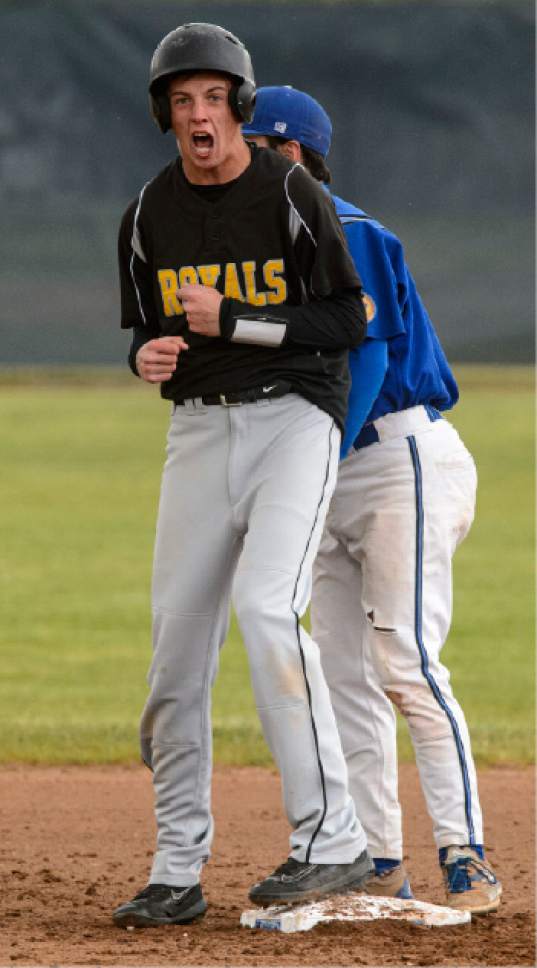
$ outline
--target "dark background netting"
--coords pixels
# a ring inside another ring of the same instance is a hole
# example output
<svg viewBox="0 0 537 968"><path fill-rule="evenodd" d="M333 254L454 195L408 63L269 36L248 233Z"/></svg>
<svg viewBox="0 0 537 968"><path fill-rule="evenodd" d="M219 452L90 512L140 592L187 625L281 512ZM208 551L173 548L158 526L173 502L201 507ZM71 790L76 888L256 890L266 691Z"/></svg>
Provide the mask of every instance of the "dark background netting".
<svg viewBox="0 0 537 968"><path fill-rule="evenodd" d="M450 358L455 361L528 362L533 355L533 6L528 2L472 2L244 3L134 2L130 0L59 0L28 3L1 3L0 195L2 215L1 250L0 355L3 363L121 363L129 337L119 332L115 242L119 219L130 198L176 153L172 135L161 136L148 115L146 88L150 55L161 37L180 23L192 20L216 22L236 32L251 50L258 84L290 83L315 95L330 112L336 133L329 159L335 190L381 219L401 236L416 280Z"/></svg>

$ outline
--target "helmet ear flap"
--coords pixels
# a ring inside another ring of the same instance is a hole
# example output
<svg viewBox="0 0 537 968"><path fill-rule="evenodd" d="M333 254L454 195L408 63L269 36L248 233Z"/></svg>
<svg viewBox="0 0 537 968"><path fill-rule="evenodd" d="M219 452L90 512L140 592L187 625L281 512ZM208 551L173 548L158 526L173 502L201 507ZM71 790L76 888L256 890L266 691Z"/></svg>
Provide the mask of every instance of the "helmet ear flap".
<svg viewBox="0 0 537 968"><path fill-rule="evenodd" d="M238 85L234 83L229 92L229 103L238 121L247 123L251 122L254 113L256 89L255 84L248 80L244 80Z"/></svg>
<svg viewBox="0 0 537 968"><path fill-rule="evenodd" d="M171 120L169 100L167 93L149 94L149 102L151 115L160 129L163 134L171 128Z"/></svg>

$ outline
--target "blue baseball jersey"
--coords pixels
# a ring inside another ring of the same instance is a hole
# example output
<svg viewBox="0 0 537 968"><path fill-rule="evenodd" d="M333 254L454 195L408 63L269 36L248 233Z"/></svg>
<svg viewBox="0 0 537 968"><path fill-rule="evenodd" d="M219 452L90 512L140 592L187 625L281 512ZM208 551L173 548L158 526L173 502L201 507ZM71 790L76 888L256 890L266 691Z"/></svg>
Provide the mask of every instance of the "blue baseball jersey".
<svg viewBox="0 0 537 968"><path fill-rule="evenodd" d="M361 347L348 354L353 382L367 380L366 353L373 362L371 373L376 365L382 382L368 402L372 404L364 422L374 420L386 414L415 406L428 404L440 411L450 410L458 400L458 388L430 319L418 293L413 279L406 265L402 244L394 234L357 207L333 195L336 210L344 229L351 254L362 280L368 319L367 339ZM387 352L382 372L374 361L375 349L369 341L386 341ZM353 425L353 395L351 390L347 423ZM370 382L374 388L374 373Z"/></svg>

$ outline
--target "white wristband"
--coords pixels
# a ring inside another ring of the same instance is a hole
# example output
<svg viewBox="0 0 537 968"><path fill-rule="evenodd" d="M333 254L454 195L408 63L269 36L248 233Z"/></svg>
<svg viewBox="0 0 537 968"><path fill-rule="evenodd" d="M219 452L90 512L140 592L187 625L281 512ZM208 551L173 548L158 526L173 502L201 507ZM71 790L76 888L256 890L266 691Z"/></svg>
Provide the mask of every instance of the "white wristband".
<svg viewBox="0 0 537 968"><path fill-rule="evenodd" d="M273 321L268 317L239 318L236 321L235 329L231 338L231 342L249 343L258 345L275 347L280 346L285 337L287 327L285 322L277 321Z"/></svg>

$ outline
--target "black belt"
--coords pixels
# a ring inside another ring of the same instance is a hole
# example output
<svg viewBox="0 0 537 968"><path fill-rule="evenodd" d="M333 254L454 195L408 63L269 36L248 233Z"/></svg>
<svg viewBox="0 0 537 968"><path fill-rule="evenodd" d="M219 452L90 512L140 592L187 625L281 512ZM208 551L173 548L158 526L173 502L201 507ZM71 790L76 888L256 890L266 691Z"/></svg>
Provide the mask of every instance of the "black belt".
<svg viewBox="0 0 537 968"><path fill-rule="evenodd" d="M210 394L195 398L188 398L174 401L176 406L182 406L190 402L194 399L206 405L237 406L248 403L253 403L265 399L272 399L281 397L287 394L291 389L290 384L283 381L281 381L268 385L235 392L228 392L220 394Z"/></svg>

